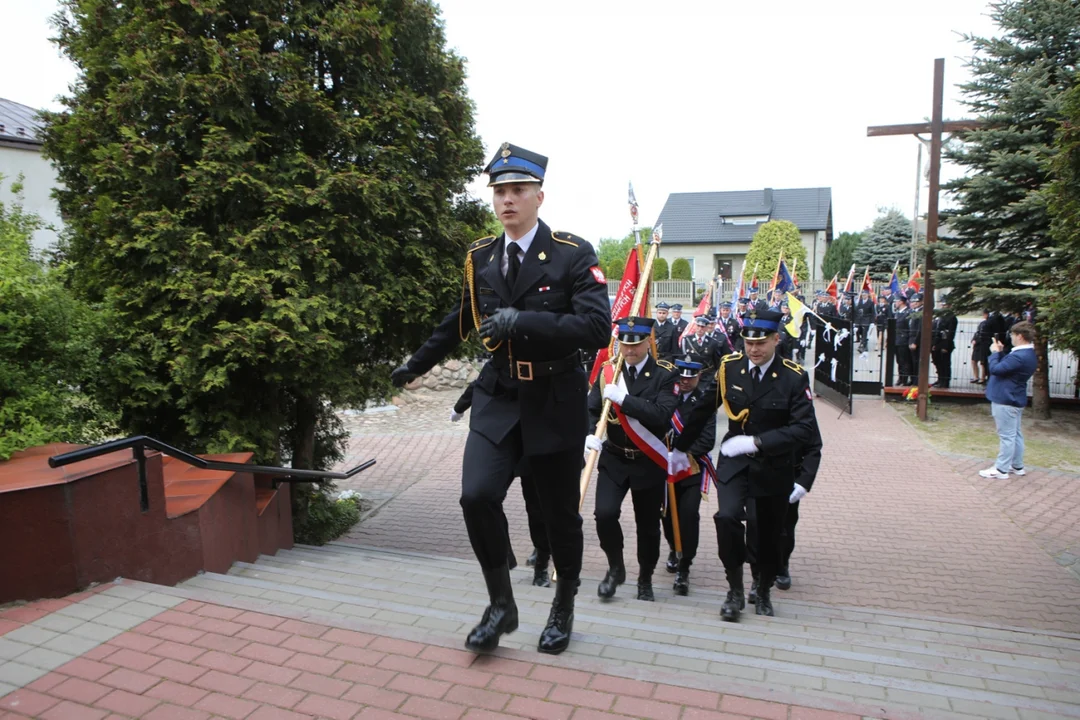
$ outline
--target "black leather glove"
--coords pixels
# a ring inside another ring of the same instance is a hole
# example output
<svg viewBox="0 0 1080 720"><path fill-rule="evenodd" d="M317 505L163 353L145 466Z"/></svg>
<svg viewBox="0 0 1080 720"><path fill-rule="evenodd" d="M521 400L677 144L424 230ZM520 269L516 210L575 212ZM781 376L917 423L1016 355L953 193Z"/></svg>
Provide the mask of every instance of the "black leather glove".
<svg viewBox="0 0 1080 720"><path fill-rule="evenodd" d="M496 342L508 339L512 336L519 313L516 308L500 308L492 315L484 319L479 328L480 337Z"/></svg>
<svg viewBox="0 0 1080 720"><path fill-rule="evenodd" d="M409 369L407 365L402 365L391 372L391 382L396 387L402 387L416 379L419 375Z"/></svg>

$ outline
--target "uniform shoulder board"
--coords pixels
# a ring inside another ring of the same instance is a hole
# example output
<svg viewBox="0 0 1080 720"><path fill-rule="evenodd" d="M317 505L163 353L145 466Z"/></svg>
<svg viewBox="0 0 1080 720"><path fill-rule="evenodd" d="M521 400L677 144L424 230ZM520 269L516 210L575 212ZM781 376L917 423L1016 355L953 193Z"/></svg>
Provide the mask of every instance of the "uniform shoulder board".
<svg viewBox="0 0 1080 720"><path fill-rule="evenodd" d="M661 358L656 360L657 365L671 372L675 372L675 366L670 362Z"/></svg>
<svg viewBox="0 0 1080 720"><path fill-rule="evenodd" d="M721 358L721 362L724 363L733 361L738 360L743 358L743 353L737 351L726 355Z"/></svg>
<svg viewBox="0 0 1080 720"><path fill-rule="evenodd" d="M574 234L564 231L552 231L552 238L557 242L577 247L585 241Z"/></svg>
<svg viewBox="0 0 1080 720"><path fill-rule="evenodd" d="M795 362L791 360L784 358L782 361L783 365L789 368L797 373L801 375L805 372L804 368Z"/></svg>
<svg viewBox="0 0 1080 720"><path fill-rule="evenodd" d="M470 244L468 251L472 252L492 244L496 238L496 236L488 236L479 239Z"/></svg>

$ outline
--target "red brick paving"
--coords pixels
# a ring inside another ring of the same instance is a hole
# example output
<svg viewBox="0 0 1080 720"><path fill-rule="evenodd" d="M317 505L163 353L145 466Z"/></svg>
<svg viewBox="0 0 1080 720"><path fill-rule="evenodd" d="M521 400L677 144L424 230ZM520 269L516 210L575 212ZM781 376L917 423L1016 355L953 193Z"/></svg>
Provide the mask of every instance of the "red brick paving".
<svg viewBox="0 0 1080 720"><path fill-rule="evenodd" d="M793 589L773 594L780 612L785 598L833 604L981 620L996 624L1080 633L1080 578L1050 558L1048 546L1074 540L1080 548L1080 499L1075 476L1033 473L993 488L973 482L971 467L933 451L892 409L875 399L856 400L854 416L843 415L819 398L816 403L825 446L821 470L811 495L802 502L797 546L792 561ZM378 451L378 475L358 475L348 486L381 497L398 494L344 537L345 542L472 559L458 501L465 421L452 426L445 418L457 394L448 391L442 408L436 400L415 404L384 416L386 427L398 434L355 435L345 465ZM717 509L712 499L702 504L702 541L691 575L691 589L726 590L710 516ZM591 487L584 506L586 552L584 566L588 587L601 577L607 565L596 539ZM531 550L521 494L515 482L505 502L516 554L521 563ZM633 538L630 497L623 508L624 534ZM670 592L666 573L658 568L658 592ZM632 538L625 554L633 574ZM372 420L362 432L371 432L378 425Z"/></svg>
<svg viewBox="0 0 1080 720"><path fill-rule="evenodd" d="M586 720L593 718L630 716L655 720L697 720L758 717L790 719L850 720L853 716L536 664L494 656L479 656L457 650L253 614L236 615L232 621L244 626L237 636L273 624L282 636L273 647L304 646L304 671L283 668L271 662L254 662L242 655L244 649L259 643L249 640L232 653L190 646L192 655L184 660L131 651L131 646L158 650L170 642L148 633L154 629L187 627L192 618L229 614L228 608L189 601L110 641L85 656L72 661L19 690L0 698L0 720L35 718L68 720L139 717L151 720L206 720L229 717L237 720L314 719L354 720L410 717L428 720L459 720L463 718L537 718L541 720ZM379 668L328 659L356 649L380 655Z"/></svg>

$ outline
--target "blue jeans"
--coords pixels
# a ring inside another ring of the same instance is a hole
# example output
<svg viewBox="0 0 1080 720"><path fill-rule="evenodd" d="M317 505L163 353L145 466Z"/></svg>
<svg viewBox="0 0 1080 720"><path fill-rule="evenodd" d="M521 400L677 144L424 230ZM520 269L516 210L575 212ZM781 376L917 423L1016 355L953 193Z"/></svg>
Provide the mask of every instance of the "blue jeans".
<svg viewBox="0 0 1080 720"><path fill-rule="evenodd" d="M1024 467L1023 459L1025 446L1021 426L1023 408L996 403L992 403L992 412L999 437L999 451L996 462L996 466L999 471L1006 472L1013 468L1019 469Z"/></svg>

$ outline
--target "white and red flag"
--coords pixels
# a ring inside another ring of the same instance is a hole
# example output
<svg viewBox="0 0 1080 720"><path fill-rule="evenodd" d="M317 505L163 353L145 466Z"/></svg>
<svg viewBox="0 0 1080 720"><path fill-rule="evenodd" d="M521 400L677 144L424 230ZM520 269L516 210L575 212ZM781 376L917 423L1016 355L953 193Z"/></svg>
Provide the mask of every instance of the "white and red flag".
<svg viewBox="0 0 1080 720"><path fill-rule="evenodd" d="M608 346L599 350L590 375L589 382L590 386L594 383L604 362L613 357L616 347L618 331L615 321L630 314L634 298L641 281L641 272L638 257L638 247L633 247L628 255L624 271L617 294L611 308L612 330L612 339ZM641 307L648 307L648 289L646 286Z"/></svg>

